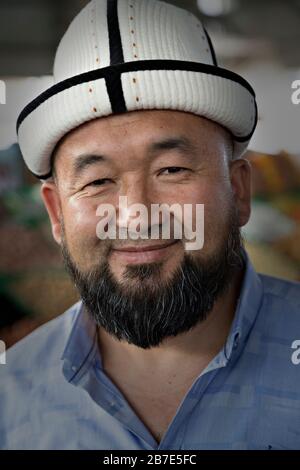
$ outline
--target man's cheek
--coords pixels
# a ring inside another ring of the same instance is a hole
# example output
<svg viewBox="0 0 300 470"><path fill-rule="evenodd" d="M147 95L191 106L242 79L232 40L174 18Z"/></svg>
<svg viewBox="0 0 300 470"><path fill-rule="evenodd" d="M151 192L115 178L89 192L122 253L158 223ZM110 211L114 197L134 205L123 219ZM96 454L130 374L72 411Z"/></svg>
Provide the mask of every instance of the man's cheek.
<svg viewBox="0 0 300 470"><path fill-rule="evenodd" d="M215 209L209 210L209 207L205 206L204 213L204 243L201 252L208 254L216 249L224 239L227 235L228 229L227 216L225 210L220 212Z"/></svg>
<svg viewBox="0 0 300 470"><path fill-rule="evenodd" d="M84 208L79 210L73 211L69 211L65 219L65 225L68 232L73 234L79 238L86 237L90 239L96 239L97 237L96 231L99 218L96 215L96 210L94 211L88 208Z"/></svg>
<svg viewBox="0 0 300 470"><path fill-rule="evenodd" d="M78 230L96 234L96 228L98 220L97 213L98 204L94 201L89 198L83 196L85 195L78 195L70 198L67 202L65 209L66 214L64 218L67 218L69 223L74 229L74 230Z"/></svg>
<svg viewBox="0 0 300 470"><path fill-rule="evenodd" d="M65 236L68 247L75 260L92 261L95 256L96 251L101 248L102 242L97 238L96 229L97 221L95 217L89 217L81 213L68 214L70 215L64 220L65 230Z"/></svg>

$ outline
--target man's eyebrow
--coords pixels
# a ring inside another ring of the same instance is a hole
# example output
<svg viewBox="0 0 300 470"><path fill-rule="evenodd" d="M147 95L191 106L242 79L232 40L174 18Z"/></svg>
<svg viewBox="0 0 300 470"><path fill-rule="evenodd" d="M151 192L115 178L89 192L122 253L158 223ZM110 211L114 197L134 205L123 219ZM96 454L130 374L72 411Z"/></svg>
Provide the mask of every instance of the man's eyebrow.
<svg viewBox="0 0 300 470"><path fill-rule="evenodd" d="M106 161L107 159L105 156L96 154L83 154L78 156L77 156L75 160L73 165L73 169L75 176L77 176L90 166L97 163Z"/></svg>
<svg viewBox="0 0 300 470"><path fill-rule="evenodd" d="M154 142L150 145L148 150L150 154L154 154L159 152L173 150L177 150L191 158L198 152L197 148L191 141L184 137L171 137ZM97 163L107 161L107 157L103 155L93 154L81 154L75 158L73 166L73 171L75 176L79 176L86 168Z"/></svg>
<svg viewBox="0 0 300 470"><path fill-rule="evenodd" d="M171 137L163 140L152 143L149 148L149 153L154 154L152 153L157 153L162 151L177 150L184 154L192 156L200 151L199 150L196 145L195 145L188 139L184 137Z"/></svg>

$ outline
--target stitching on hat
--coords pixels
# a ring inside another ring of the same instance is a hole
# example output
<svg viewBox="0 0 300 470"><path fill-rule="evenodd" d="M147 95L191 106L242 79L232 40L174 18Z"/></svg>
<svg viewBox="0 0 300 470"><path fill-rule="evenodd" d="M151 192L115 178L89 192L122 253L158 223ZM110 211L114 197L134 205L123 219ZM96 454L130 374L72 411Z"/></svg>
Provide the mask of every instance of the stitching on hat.
<svg viewBox="0 0 300 470"><path fill-rule="evenodd" d="M135 33L135 31L134 27L130 26L131 21L132 22L134 22L135 19L133 15L133 12L130 13L129 22L129 28L131 28L131 34L134 35ZM133 57L137 59L138 58L138 54L136 50L135 49L133 52ZM134 39L132 45L133 48L136 49L137 45L136 43L136 39ZM133 6L135 5L131 4L128 6L132 9L135 7Z"/></svg>
<svg viewBox="0 0 300 470"><path fill-rule="evenodd" d="M92 34L93 38L94 37L96 36L94 28L95 26L94 17L95 9L93 5L90 10L90 12L92 16L91 21L93 29ZM95 60L97 64L98 63L99 65L100 60L99 56L97 56ZM99 46L95 45L95 49L98 49L98 47Z"/></svg>

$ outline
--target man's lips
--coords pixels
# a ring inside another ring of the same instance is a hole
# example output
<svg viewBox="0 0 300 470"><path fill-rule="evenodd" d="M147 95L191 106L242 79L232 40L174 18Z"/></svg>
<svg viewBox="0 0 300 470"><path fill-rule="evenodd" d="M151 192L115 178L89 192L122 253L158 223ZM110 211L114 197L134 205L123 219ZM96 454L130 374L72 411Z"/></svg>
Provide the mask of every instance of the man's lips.
<svg viewBox="0 0 300 470"><path fill-rule="evenodd" d="M178 243L181 240L173 240L167 243L129 246L125 246L121 248L117 248L112 250L112 255L116 255L117 259L121 259L126 262L136 263L156 261L159 260L165 256L170 249L171 252L171 247Z"/></svg>
<svg viewBox="0 0 300 470"><path fill-rule="evenodd" d="M168 243L152 245L154 244L144 245L127 246L120 248L115 248L114 251L129 252L142 252L156 250L165 248L174 244L178 242L178 240L174 240Z"/></svg>

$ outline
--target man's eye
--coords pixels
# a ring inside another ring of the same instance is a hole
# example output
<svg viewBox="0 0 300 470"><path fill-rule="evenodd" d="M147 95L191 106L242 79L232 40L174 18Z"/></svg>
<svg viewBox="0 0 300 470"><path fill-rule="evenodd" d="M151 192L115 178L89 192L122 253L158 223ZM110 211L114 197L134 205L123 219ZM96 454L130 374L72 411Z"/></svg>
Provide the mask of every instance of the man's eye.
<svg viewBox="0 0 300 470"><path fill-rule="evenodd" d="M185 172L189 170L187 168L179 167L168 167L161 170L160 174L176 174L181 172ZM170 173L165 173L168 172Z"/></svg>
<svg viewBox="0 0 300 470"><path fill-rule="evenodd" d="M113 181L107 178L101 178L103 179L98 179L94 181L93 181L87 185L94 186L101 186L107 183L108 182L109 182Z"/></svg>

